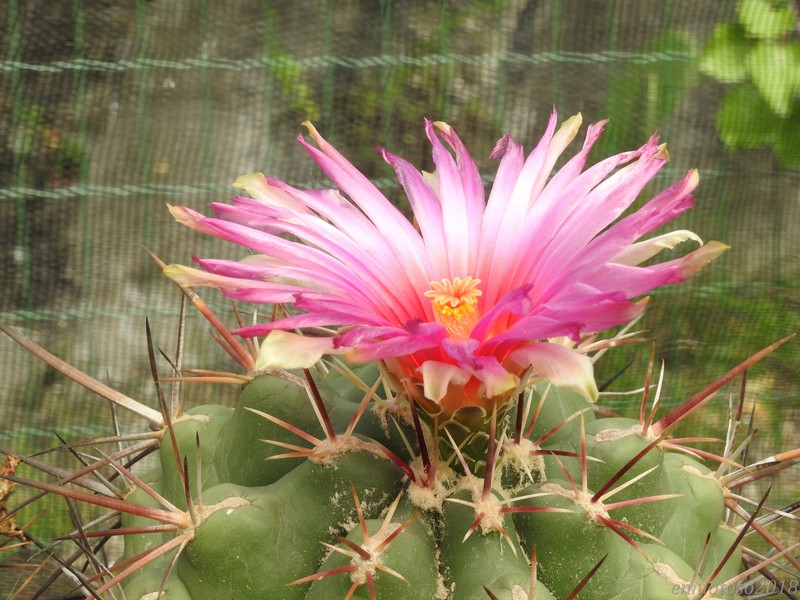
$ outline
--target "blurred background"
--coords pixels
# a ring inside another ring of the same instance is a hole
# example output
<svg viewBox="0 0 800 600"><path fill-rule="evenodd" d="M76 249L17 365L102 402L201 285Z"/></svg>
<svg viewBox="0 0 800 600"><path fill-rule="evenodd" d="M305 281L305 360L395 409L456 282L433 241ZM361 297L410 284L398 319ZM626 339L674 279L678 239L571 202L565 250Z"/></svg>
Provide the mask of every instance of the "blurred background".
<svg viewBox="0 0 800 600"><path fill-rule="evenodd" d="M0 8L0 319L92 376L154 407L144 332L145 317L149 317L158 346L174 352L181 296L142 250L144 245L168 262L189 262L192 255L239 258L242 252L176 225L164 205L184 204L204 212L206 203L234 195L230 183L240 175L261 170L301 188L325 185L320 172L294 140L306 118L402 207L402 193L373 147L380 144L427 170L432 167L422 119L445 120L457 129L489 180L495 167L487 157L500 135L510 133L530 149L538 139L554 106L562 119L581 111L585 122L611 119L593 158L639 147L654 130L668 143L672 159L649 190L652 195L697 166L701 176L696 208L672 225L730 244L732 249L692 281L655 292L641 326L657 339L657 356L666 362L664 400L674 405L761 348L800 328L800 15L796 3L783 0L403 0L5 0ZM69 440L110 431L108 407L4 337L0 341L0 445L30 450L54 443L53 430ZM756 403L757 419L770 444L797 445L800 342L795 339L750 371L748 397ZM233 370L236 366L212 343L200 318L190 315L184 365ZM641 386L650 347L613 350L597 368L603 381L630 363L613 390ZM233 401L236 389L196 385L184 388L187 404ZM232 307L216 291L200 290L206 302L233 325ZM618 411L630 410L636 400L611 399ZM718 401L722 432L727 412L726 393Z"/></svg>

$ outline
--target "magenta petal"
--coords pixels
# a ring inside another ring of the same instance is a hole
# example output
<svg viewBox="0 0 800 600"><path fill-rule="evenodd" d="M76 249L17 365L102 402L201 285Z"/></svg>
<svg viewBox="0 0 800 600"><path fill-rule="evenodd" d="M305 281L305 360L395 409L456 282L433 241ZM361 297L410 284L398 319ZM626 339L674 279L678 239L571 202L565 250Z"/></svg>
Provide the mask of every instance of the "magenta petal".
<svg viewBox="0 0 800 600"><path fill-rule="evenodd" d="M479 344L473 340L445 340L442 344L443 348L459 367L482 382L485 389L485 395L490 398L501 397L511 392L517 388L519 381L517 377L503 368L495 356L476 356L474 352Z"/></svg>
<svg viewBox="0 0 800 600"><path fill-rule="evenodd" d="M415 335L405 330L395 330L388 336L384 333L383 339L371 339L367 337L371 330L379 330L383 328L359 328L364 330L364 335L352 336L356 329L340 336L336 341L338 347L347 347L347 357L354 362L365 362L407 355L427 349L436 347L440 342L444 334L440 329L439 335ZM352 348L348 343L355 339L360 339Z"/></svg>
<svg viewBox="0 0 800 600"><path fill-rule="evenodd" d="M499 302L488 311L479 321L473 329L470 337L476 340L483 341L495 325L498 320L509 315L522 315L530 313L533 307L528 295L532 285L525 285L510 292Z"/></svg>
<svg viewBox="0 0 800 600"><path fill-rule="evenodd" d="M554 315L544 314L535 314L524 317L513 324L504 332L486 341L481 348L481 353L488 352L496 355L500 354L504 356L511 348L516 348L521 342L540 341L551 338L566 336L577 341L585 327L583 320L579 321L571 320L567 317L577 318L574 313ZM543 310L539 312L547 312Z"/></svg>
<svg viewBox="0 0 800 600"><path fill-rule="evenodd" d="M319 311L314 313L306 313L295 315L271 322L239 328L233 332L242 337L253 337L265 335L271 331L297 329L311 327L342 326L362 326L366 320L362 317L344 314L335 311L325 312Z"/></svg>

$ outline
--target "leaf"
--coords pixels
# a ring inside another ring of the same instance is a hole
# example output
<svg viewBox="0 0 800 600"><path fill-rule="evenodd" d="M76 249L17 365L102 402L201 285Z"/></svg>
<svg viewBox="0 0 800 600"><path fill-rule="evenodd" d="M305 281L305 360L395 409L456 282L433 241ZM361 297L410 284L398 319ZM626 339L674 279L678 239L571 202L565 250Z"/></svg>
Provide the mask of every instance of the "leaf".
<svg viewBox="0 0 800 600"><path fill-rule="evenodd" d="M739 20L746 30L749 36L762 39L775 39L793 30L795 26L795 17L784 1L783 6L777 6L769 0L742 0L738 6Z"/></svg>
<svg viewBox="0 0 800 600"><path fill-rule="evenodd" d="M747 58L752 46L744 36L744 32L740 26L732 24L723 24L716 27L708 44L701 55L699 62L699 69L704 73L716 79L726 83L736 83L744 81L748 76Z"/></svg>
<svg viewBox="0 0 800 600"><path fill-rule="evenodd" d="M761 94L774 112L783 117L787 117L790 113L798 81L798 73L800 69L800 57L793 46L769 42L762 42L750 53L748 62L753 81Z"/></svg>
<svg viewBox="0 0 800 600"><path fill-rule="evenodd" d="M783 164L790 165L795 165L800 164L800 111L796 111L785 124L785 126L780 128L773 143L774 150L779 159Z"/></svg>
<svg viewBox="0 0 800 600"><path fill-rule="evenodd" d="M697 78L696 61L699 50L697 41L691 32L677 29L670 29L646 46L645 51L663 54L663 60L641 64L631 64L610 80L603 114L609 117L615 126L602 136L593 149L593 155L598 158L622 146L638 144L638 140L663 126Z"/></svg>
<svg viewBox="0 0 800 600"><path fill-rule="evenodd" d="M721 104L717 114L717 124L721 139L727 148L753 148L770 144L775 138L776 128L780 126L780 120L775 114L757 90L750 85L745 85L735 89L726 95Z"/></svg>

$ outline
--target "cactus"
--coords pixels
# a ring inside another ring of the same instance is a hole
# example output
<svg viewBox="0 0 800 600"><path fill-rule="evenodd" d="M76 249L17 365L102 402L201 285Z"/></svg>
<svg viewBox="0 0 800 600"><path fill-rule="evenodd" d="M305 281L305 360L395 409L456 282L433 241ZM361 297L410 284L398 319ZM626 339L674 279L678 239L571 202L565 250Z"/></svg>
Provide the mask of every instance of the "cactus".
<svg viewBox="0 0 800 600"><path fill-rule="evenodd" d="M147 600L393 598L634 600L742 598L757 590L796 591L792 573L799 569L796 541L783 542L769 532L768 524L791 518L796 506L768 510L765 497L747 501L740 487L798 463L800 450L779 453L747 465L744 382L720 454L691 446L696 440L673 435L684 418L708 405L717 392L789 339L780 340L749 358L670 411L659 410L661 379L654 385L654 354L632 419L598 407L591 363L612 346L643 341L626 327L603 341L595 333L640 313L644 304L628 300L653 287L687 277L724 249L712 243L659 269L634 266L655 253L632 240L660 223L642 226L591 273L628 262L633 273L622 297L603 288L583 306L585 310L607 301L606 310L582 316L586 326L552 306L547 324L538 323L532 284L500 292L476 278L432 279L427 332L421 319L402 324L407 338L398 339L386 323L369 322L367 334L337 311L340 322L313 318L320 304L335 304L322 287L334 271L303 292L295 288L307 275L253 259L238 268L220 261L199 261L209 274L157 262L216 330L215 339L243 368L243 374L178 369L162 378L150 343L151 363L160 412L128 398L70 367L9 326L1 330L41 358L107 400L138 415L150 429L140 435L64 444L65 451L91 444L96 460L73 472L7 450L0 504L16 484L108 510L107 518L79 524L61 542L75 541L80 551L69 559L60 546L46 546L15 523L13 510L1 514L6 535L41 544L87 597ZM255 225L250 210L286 220L277 231L308 235L298 224L311 215L296 203L323 198L252 178L244 184L264 205L244 202L227 214L234 229L181 208L171 209L181 222L222 237ZM237 298L288 303L306 311L235 332L268 336L258 344L240 340L191 288L210 284ZM190 381L242 386L237 406L170 407L163 392L168 383ZM472 173L461 143L448 126L437 125L459 161L447 162L431 126L428 130L439 170L453 167L466 190ZM313 155L340 186L366 186L312 129L321 151ZM651 140L638 154L641 169L652 176L666 153ZM384 152L411 195L425 193L400 159ZM697 181L692 172L661 198L681 203ZM115 535L124 538L123 554L104 564L100 547ZM57 478L53 484L15 475L19 462ZM766 557L742 543L753 530L775 549ZM696 235L677 231L653 243L664 248ZM444 197L453 180L441 174L437 192ZM133 465L150 452L156 457L145 470ZM513 162L513 140L505 139L502 152ZM105 443L127 442L120 450L97 450ZM247 238L261 252L266 238ZM586 152L599 131L590 127ZM567 137L575 135L575 122L567 121ZM381 215L363 210L376 225ZM630 152L611 167L635 157Z"/></svg>

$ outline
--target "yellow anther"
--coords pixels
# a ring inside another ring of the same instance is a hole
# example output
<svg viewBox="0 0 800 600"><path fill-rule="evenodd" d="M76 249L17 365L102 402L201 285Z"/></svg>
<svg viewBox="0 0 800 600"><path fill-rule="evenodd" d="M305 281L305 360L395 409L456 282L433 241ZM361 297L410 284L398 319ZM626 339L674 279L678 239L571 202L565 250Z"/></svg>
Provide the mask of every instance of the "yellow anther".
<svg viewBox="0 0 800 600"><path fill-rule="evenodd" d="M464 279L457 277L452 281L448 279L444 279L439 282L433 280L430 285L432 289L427 291L424 295L431 298L432 305L436 321L444 325L449 334L458 338L468 338L473 328L480 318L480 314L477 308L477 298L482 293L477 287L481 281L468 276Z"/></svg>

